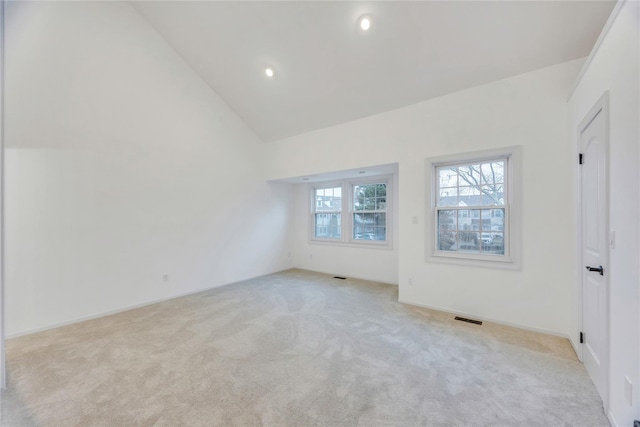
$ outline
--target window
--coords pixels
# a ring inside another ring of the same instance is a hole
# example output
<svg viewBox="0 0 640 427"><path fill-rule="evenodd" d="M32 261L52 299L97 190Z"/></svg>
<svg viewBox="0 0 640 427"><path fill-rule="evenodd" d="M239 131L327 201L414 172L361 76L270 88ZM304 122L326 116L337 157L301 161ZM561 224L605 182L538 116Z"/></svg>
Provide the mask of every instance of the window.
<svg viewBox="0 0 640 427"><path fill-rule="evenodd" d="M314 235L316 238L331 239L340 239L342 234L341 229L342 197L342 187L330 187L328 188L317 188L314 190L316 205L314 216Z"/></svg>
<svg viewBox="0 0 640 427"><path fill-rule="evenodd" d="M429 185L432 203L430 208L431 226L429 231L428 252L428 260L483 265L494 265L502 263L515 263L517 249L515 244L519 233L519 221L514 218L513 202L520 199L514 196L514 183L513 164L519 160L519 150L515 147L509 151L487 152L477 157L454 156L441 159L431 159L428 163L431 181Z"/></svg>
<svg viewBox="0 0 640 427"><path fill-rule="evenodd" d="M508 160L504 158L471 163L441 166L436 166L436 191L437 197L435 212L437 220L437 251L462 252L489 255L505 255L505 174Z"/></svg>
<svg viewBox="0 0 640 427"><path fill-rule="evenodd" d="M353 209L353 236L354 240L386 240L386 203L387 183L375 183L371 184L353 185L354 208Z"/></svg>
<svg viewBox="0 0 640 427"><path fill-rule="evenodd" d="M380 245L388 245L390 240L390 234L387 227L390 213L388 209L390 205L389 200L389 177L379 177L365 181L343 181L336 183L319 184L312 188L312 225L311 240L318 242L323 242Z"/></svg>

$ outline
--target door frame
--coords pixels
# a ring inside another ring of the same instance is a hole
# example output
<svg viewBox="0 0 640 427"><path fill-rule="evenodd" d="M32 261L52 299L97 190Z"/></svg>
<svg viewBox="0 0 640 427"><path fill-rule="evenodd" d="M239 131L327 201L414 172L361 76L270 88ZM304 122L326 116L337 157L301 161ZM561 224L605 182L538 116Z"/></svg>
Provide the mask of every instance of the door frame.
<svg viewBox="0 0 640 427"><path fill-rule="evenodd" d="M605 182L606 193L605 198L605 227L607 239L605 261L609 273L604 275L606 294L606 324L605 328L607 336L605 341L606 349L603 362L606 376L603 404L605 412L608 415L609 407L610 381L610 331L610 261L610 189L609 185L610 169L610 126L609 103L609 92L605 91L585 116L578 126L576 136L576 160L581 153L581 134L595 118L598 113L604 114L605 138L603 142L605 146L606 165ZM584 284L583 277L584 268L583 253L583 218L582 205L583 201L582 194L583 186L581 165L578 165L577 174L577 251L578 325L581 331L584 329L583 296L583 288ZM577 347L577 358L583 363L583 354L584 348L582 344Z"/></svg>
<svg viewBox="0 0 640 427"><path fill-rule="evenodd" d="M4 253L5 255L4 240L4 181L5 170L4 159L4 147L5 125L4 119L5 105L4 98L5 58L5 0L0 0L0 389L6 389L6 370L5 347L5 294L4 290L5 276Z"/></svg>

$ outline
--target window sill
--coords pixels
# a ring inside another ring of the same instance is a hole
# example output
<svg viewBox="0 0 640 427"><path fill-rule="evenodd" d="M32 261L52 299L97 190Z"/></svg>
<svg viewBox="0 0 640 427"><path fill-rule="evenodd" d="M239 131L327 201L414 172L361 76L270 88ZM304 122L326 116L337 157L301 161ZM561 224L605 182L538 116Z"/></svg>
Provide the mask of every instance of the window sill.
<svg viewBox="0 0 640 427"><path fill-rule="evenodd" d="M440 263L473 267L489 268L511 270L519 270L520 266L516 259L509 257L500 257L486 256L470 254L458 254L436 253L432 253L426 257L428 262Z"/></svg>
<svg viewBox="0 0 640 427"><path fill-rule="evenodd" d="M333 246L344 247L361 248L381 250L393 250L392 244L388 241L381 242L379 241L362 241L364 242L356 241L328 240L314 239L310 239L308 244L320 245Z"/></svg>

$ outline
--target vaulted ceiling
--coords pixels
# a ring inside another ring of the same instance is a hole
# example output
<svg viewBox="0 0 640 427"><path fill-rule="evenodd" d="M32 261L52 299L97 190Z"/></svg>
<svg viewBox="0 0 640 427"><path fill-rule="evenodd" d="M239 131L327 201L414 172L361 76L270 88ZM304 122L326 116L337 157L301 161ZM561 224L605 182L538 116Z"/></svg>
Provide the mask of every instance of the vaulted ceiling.
<svg viewBox="0 0 640 427"><path fill-rule="evenodd" d="M283 1L147 1L131 3L184 59L263 140L267 142L402 107L449 93L588 55L616 1L552 1ZM373 26L366 32L358 28L358 18L366 14L372 18ZM273 69L274 77L265 76L265 68Z"/></svg>

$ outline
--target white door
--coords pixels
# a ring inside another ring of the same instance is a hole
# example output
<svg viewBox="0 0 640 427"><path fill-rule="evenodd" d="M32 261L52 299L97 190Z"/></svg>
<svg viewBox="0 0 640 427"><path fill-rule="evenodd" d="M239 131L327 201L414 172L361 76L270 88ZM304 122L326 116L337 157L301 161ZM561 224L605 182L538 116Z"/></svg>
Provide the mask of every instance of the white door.
<svg viewBox="0 0 640 427"><path fill-rule="evenodd" d="M581 185L582 263L582 302L583 362L595 385L606 407L608 391L608 294L608 226L607 211L608 207L607 174L608 139L606 97L598 103L586 118L579 130L580 149L582 154L582 164L580 168Z"/></svg>

